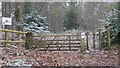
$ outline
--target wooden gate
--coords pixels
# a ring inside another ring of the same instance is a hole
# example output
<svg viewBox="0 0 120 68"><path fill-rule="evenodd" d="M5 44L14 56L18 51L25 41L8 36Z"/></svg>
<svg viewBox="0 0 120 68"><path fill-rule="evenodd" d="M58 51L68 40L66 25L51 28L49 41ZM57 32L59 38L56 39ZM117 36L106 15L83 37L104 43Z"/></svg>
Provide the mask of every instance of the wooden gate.
<svg viewBox="0 0 120 68"><path fill-rule="evenodd" d="M32 36L31 43L32 41L32 48L40 48L41 51L78 51L79 50L81 46L80 45L81 41L80 43L81 38L80 35L45 35L43 36Z"/></svg>
<svg viewBox="0 0 120 68"><path fill-rule="evenodd" d="M100 32L100 31L96 33L90 33L88 32L84 33L85 37L83 39L82 34L78 35L47 35L37 36L33 36L32 33L26 32L16 31L4 29L0 29L0 31L5 32L5 40L0 40L0 43L5 43L6 49L7 52L8 50L8 43L25 43L25 47L26 49L35 48L41 48L38 50L45 51L76 51L80 50L81 51L85 51L85 49L89 50L91 48L88 46L92 46L92 48L97 49L99 48L100 50L104 48L104 46L108 46L108 48L110 48L111 42L112 41L110 37L110 31L109 29L103 32L104 31ZM18 38L19 36L19 40L21 39L23 33L24 36L25 34L25 39L27 40L23 41L17 41L13 41L8 38L9 36L8 32L9 34L9 32L16 33L20 34L19 35ZM89 44L89 42L92 42L92 44ZM96 44L97 43L99 44Z"/></svg>
<svg viewBox="0 0 120 68"><path fill-rule="evenodd" d="M32 36L32 33L27 33L26 36L26 48L39 48L40 51L80 51L82 52L86 50L92 49L96 50L94 49L101 49L99 50L103 49L108 43L108 47L110 48L110 32L108 29L106 37L107 36L108 38L105 43L104 39L105 41L104 37L105 39L104 35L105 37L104 33L106 32L103 32L91 33L87 32L83 34L85 35L83 39L82 35L83 36L82 34L78 35L46 35L36 36Z"/></svg>

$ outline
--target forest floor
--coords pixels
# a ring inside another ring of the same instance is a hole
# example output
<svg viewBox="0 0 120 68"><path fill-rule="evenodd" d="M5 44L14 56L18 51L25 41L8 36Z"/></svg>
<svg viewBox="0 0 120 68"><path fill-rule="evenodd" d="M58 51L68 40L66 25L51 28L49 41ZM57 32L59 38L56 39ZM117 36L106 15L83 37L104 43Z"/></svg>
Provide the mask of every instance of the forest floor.
<svg viewBox="0 0 120 68"><path fill-rule="evenodd" d="M1 51L0 52L1 52L0 57L0 66L118 66L119 59L118 56L118 45L112 45L110 50L98 50L90 52L91 51L87 51L83 53L75 51L76 52L72 51L51 51L53 52L47 51L39 51L39 49L34 49L26 50L22 47L18 46L10 47L9 52L10 52L8 56L5 52L5 48L4 47L0 47Z"/></svg>

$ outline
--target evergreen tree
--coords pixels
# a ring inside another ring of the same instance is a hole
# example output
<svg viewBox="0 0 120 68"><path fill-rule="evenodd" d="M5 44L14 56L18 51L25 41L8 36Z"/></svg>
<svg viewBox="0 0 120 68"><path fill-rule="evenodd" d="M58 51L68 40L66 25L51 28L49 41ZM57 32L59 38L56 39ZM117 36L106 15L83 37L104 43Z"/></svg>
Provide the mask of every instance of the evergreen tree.
<svg viewBox="0 0 120 68"><path fill-rule="evenodd" d="M68 30L74 29L75 28L76 30L77 26L77 14L75 12L75 4L76 3L72 2L68 5L70 5L70 9L69 10L66 14L66 17L64 21L63 26Z"/></svg>
<svg viewBox="0 0 120 68"><path fill-rule="evenodd" d="M100 20L102 23L102 27L100 28L99 29L104 32L105 30L106 32L104 33L106 36L105 37L105 41L107 41L107 38L109 37L107 37L107 31L106 30L110 30L111 35L110 33L111 40L114 40L116 38L120 31L120 24L119 20L118 15L120 12L117 8L119 7L116 5L112 6L110 6L109 9L110 11L105 13L105 15L106 19L104 20ZM107 43L108 42L106 42L106 43Z"/></svg>
<svg viewBox="0 0 120 68"><path fill-rule="evenodd" d="M47 31L48 27L48 24L46 22L45 17L40 17L42 16L38 15L36 11L32 11L31 13L23 15L23 20L21 23L20 21L18 25L20 25L24 27L25 31L30 32L38 32L36 33Z"/></svg>

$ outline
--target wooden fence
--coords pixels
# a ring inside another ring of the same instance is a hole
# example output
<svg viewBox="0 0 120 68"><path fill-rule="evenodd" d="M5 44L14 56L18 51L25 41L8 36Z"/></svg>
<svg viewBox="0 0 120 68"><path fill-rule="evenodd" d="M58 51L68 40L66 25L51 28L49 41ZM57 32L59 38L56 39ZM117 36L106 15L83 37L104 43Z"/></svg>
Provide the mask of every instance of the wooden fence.
<svg viewBox="0 0 120 68"><path fill-rule="evenodd" d="M5 32L5 39L4 40L0 40L0 43L5 43L6 50L8 53L8 43L25 43L27 41L11 41L9 39L9 33L12 32L10 33L15 33L19 34L18 38L19 36L19 40L21 39L22 35L23 34L27 34L27 32L16 31L5 29L0 29L0 31Z"/></svg>
<svg viewBox="0 0 120 68"><path fill-rule="evenodd" d="M5 32L5 38L4 40L0 40L0 42L6 43L5 44L7 52L8 50L8 43L25 43L25 47L26 49L35 48L40 48L41 51L80 51L78 50L82 51L87 50L85 49L89 50L89 41L92 39L89 39L90 33L88 32L85 33L86 37L85 35L85 38L81 38L81 35L47 35L35 36L31 33L27 32L29 33L26 32L16 31L4 29L0 29L0 31ZM100 32L99 30L98 34L94 33L92 33L92 38L93 42L92 40L93 44L92 45L95 50L96 48L96 43L95 45L96 39L96 37L99 37L99 43L98 41L99 45L99 49L103 49L104 41L104 32ZM18 35L19 39L21 39L21 35L24 34L25 34L26 38L26 40L24 41L10 41L9 38L9 32L14 33L20 34ZM109 30L105 31L107 32L107 38L108 36L107 44L108 42L108 47L110 47L110 32Z"/></svg>

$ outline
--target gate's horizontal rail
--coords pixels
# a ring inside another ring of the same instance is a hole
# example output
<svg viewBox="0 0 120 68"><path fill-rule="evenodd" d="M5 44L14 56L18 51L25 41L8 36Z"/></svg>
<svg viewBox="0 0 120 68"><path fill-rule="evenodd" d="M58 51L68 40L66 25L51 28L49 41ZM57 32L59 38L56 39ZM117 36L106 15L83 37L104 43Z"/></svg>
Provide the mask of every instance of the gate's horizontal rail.
<svg viewBox="0 0 120 68"><path fill-rule="evenodd" d="M6 40L2 41L0 39L0 42L5 43L25 43L27 41L4 41Z"/></svg>
<svg viewBox="0 0 120 68"><path fill-rule="evenodd" d="M63 47L61 48L73 47L73 48L82 47L80 46L49 46L50 49L51 48L58 48ZM31 47L34 48L47 48L48 46L41 46L39 47Z"/></svg>
<svg viewBox="0 0 120 68"><path fill-rule="evenodd" d="M82 35L42 35L40 36L31 36L34 37L56 37L54 36L59 37L64 36L62 37L67 36L76 36L77 37Z"/></svg>
<svg viewBox="0 0 120 68"><path fill-rule="evenodd" d="M37 40L33 39L32 41L36 42L34 41L41 41L39 42L44 41L80 41L80 39L71 40L67 39L69 40Z"/></svg>
<svg viewBox="0 0 120 68"><path fill-rule="evenodd" d="M77 49L59 49L61 50L57 49L50 49L44 50L46 49L42 49L38 51L80 51Z"/></svg>
<svg viewBox="0 0 120 68"><path fill-rule="evenodd" d="M47 43L49 44L45 43L43 44L41 43L33 43L33 45L63 45L74 44L81 44L79 43Z"/></svg>

